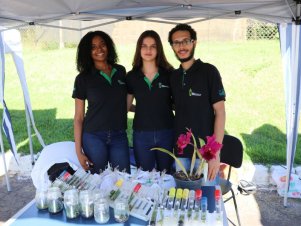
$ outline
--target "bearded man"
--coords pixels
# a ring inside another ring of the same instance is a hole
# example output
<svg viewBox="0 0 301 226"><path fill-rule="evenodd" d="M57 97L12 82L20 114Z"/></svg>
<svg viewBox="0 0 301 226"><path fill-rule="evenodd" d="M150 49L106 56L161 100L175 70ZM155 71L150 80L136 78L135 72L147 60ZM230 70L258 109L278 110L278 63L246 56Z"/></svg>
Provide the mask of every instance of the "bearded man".
<svg viewBox="0 0 301 226"><path fill-rule="evenodd" d="M217 142L222 143L224 135L225 121L225 93L220 74L216 67L211 64L202 62L200 59L195 60L194 55L197 42L197 37L196 32L189 24L177 24L169 33L168 40L177 58L181 62L180 67L173 72L170 79L172 94L175 107L175 134L176 138L187 131L187 128L191 129L195 137L199 137L206 141L206 136L211 136L215 134ZM207 179L212 183L207 185L214 185L218 182L215 179L219 171L220 162L219 151L215 158L208 161L208 172ZM190 144L183 153L179 155L177 151L175 153L179 158L185 167L189 169L191 157L193 152L193 148Z"/></svg>

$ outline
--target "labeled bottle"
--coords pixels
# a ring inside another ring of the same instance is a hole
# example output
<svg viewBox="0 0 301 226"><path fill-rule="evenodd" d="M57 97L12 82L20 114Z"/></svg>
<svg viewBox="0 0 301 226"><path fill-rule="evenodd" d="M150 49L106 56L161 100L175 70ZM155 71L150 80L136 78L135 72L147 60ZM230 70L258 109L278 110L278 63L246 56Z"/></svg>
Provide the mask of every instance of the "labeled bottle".
<svg viewBox="0 0 301 226"><path fill-rule="evenodd" d="M202 197L201 200L201 219L203 223L205 223L207 218L207 204L208 206L207 201L207 197Z"/></svg>
<svg viewBox="0 0 301 226"><path fill-rule="evenodd" d="M111 190L109 196L112 201L115 201L120 194L121 193L120 189L123 183L123 180L121 179L119 179L115 184L114 188Z"/></svg>
<svg viewBox="0 0 301 226"><path fill-rule="evenodd" d="M221 191L218 189L216 189L215 192L215 208L216 216L216 220L220 221L221 219Z"/></svg>
<svg viewBox="0 0 301 226"><path fill-rule="evenodd" d="M189 192L188 203L187 205L188 207L187 216L189 220L191 218L194 207L195 197L195 191L193 190L190 190Z"/></svg>
<svg viewBox="0 0 301 226"><path fill-rule="evenodd" d="M202 190L198 189L195 191L195 199L194 210L197 212L199 212L201 206Z"/></svg>
<svg viewBox="0 0 301 226"><path fill-rule="evenodd" d="M175 195L176 191L176 189L174 188L170 188L168 196L167 209L167 210L171 210L173 208Z"/></svg>
<svg viewBox="0 0 301 226"><path fill-rule="evenodd" d="M183 191L183 189L179 188L178 188L176 192L176 197L174 205L174 210L177 211L180 207L182 197Z"/></svg>

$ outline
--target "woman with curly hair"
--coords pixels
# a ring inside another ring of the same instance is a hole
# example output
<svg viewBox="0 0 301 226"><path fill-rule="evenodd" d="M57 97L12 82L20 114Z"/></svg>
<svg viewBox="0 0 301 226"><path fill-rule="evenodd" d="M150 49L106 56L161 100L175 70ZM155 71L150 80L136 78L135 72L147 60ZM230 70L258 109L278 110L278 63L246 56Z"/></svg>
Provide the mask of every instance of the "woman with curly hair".
<svg viewBox="0 0 301 226"><path fill-rule="evenodd" d="M73 94L72 96L75 100L74 131L74 135L77 157L82 167L86 170L91 170L92 173L99 173L100 170L104 170L109 162L114 168L118 166L120 170L125 170L130 173L130 165L127 136L126 132L127 124L127 107L126 103L127 91L125 81L126 72L124 67L116 63L118 59L114 43L110 36L104 32L100 31L94 31L86 34L81 40L78 46L76 63L79 73L75 80ZM87 111L85 111L86 106L87 101Z"/></svg>

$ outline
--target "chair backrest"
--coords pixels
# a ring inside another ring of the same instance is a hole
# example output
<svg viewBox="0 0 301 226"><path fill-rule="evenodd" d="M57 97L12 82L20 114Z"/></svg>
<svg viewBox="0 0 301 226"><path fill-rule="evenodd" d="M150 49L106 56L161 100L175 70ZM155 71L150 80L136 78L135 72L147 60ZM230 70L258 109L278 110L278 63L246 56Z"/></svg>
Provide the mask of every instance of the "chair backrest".
<svg viewBox="0 0 301 226"><path fill-rule="evenodd" d="M240 140L237 138L233 136L229 135L224 135L223 144L223 146L220 153L220 161L223 163L225 163L233 167L238 168L242 165L243 153L243 146Z"/></svg>

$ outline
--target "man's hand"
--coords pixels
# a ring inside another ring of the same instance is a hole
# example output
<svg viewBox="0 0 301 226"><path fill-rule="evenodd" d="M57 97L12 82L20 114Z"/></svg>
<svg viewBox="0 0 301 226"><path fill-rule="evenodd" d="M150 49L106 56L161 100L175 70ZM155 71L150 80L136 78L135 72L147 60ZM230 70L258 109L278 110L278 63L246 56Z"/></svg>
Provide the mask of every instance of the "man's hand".
<svg viewBox="0 0 301 226"><path fill-rule="evenodd" d="M81 153L77 155L78 157L78 159L81 165L84 170L88 170L90 169L90 165L94 165L93 164L84 153Z"/></svg>
<svg viewBox="0 0 301 226"><path fill-rule="evenodd" d="M217 175L219 171L220 163L220 157L218 152L216 155L216 158L214 159L209 160L208 165L208 174L207 179L210 181L214 180Z"/></svg>

